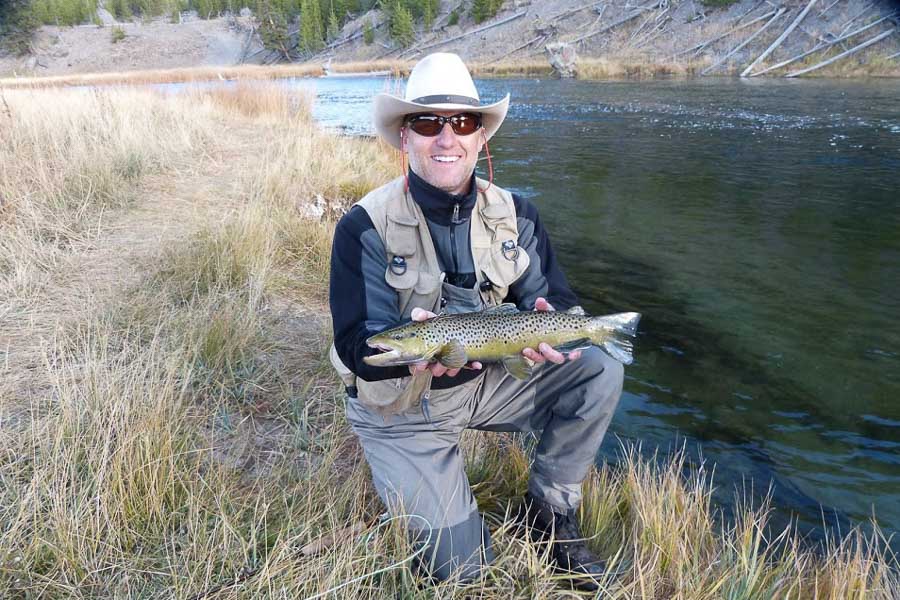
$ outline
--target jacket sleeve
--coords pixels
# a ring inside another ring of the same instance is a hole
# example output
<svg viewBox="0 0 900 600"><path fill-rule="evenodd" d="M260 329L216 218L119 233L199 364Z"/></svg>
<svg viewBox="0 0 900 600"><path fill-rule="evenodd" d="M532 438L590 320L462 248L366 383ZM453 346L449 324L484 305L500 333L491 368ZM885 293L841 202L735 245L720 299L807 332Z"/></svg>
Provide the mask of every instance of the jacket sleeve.
<svg viewBox="0 0 900 600"><path fill-rule="evenodd" d="M336 228L332 247L329 298L336 351L344 364L360 378L369 381L408 376L408 367L373 367L363 363L363 358L378 352L364 344L367 338L401 322L396 293L385 281L384 276L387 266L387 261L383 243L366 211L358 206L351 209L339 222Z"/></svg>
<svg viewBox="0 0 900 600"><path fill-rule="evenodd" d="M515 303L520 310L533 310L537 297L545 297L556 310L566 310L578 304L578 298L571 289L557 261L548 236L540 219L537 208L534 204L514 193L514 199L519 235L519 246L529 253L530 262L528 270L509 289L506 301Z"/></svg>

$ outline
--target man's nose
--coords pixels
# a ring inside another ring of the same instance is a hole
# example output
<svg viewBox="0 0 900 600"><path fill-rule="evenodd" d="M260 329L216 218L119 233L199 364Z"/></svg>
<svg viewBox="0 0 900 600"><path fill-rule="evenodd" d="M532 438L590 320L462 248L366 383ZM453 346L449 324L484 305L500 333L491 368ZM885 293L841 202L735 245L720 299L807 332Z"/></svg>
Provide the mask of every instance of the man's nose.
<svg viewBox="0 0 900 600"><path fill-rule="evenodd" d="M455 144L455 134L452 129L451 124L448 122L444 123L443 127L436 140L437 144L443 147L450 147Z"/></svg>

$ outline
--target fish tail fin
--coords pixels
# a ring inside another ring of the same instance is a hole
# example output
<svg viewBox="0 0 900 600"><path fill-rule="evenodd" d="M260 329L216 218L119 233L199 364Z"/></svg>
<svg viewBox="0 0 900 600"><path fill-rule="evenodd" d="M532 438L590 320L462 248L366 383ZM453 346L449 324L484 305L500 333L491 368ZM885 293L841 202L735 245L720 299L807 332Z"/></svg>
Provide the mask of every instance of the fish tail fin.
<svg viewBox="0 0 900 600"><path fill-rule="evenodd" d="M633 362L632 350L633 344L629 338L635 336L638 323L641 317L640 313L628 312L592 318L589 326L592 332L592 342L604 349L612 357L627 366Z"/></svg>

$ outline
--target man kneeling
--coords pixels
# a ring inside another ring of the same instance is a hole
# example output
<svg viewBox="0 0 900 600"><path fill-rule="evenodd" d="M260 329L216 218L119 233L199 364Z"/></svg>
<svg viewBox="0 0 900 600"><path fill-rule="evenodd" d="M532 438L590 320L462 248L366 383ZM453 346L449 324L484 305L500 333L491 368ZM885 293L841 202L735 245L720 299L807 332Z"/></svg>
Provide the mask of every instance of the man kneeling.
<svg viewBox="0 0 900 600"><path fill-rule="evenodd" d="M552 552L557 568L578 574L580 587L597 589L592 577L603 573L606 566L587 549L574 515L581 500L581 483L588 473L621 394L624 368L596 347L563 355L544 341L522 353L539 367L527 381L510 376L501 365L472 363L463 369L449 369L439 363L394 367L372 367L363 360L378 351L364 344L368 337L409 320L424 320L438 313L468 312L512 302L521 310L566 310L578 303L558 265L534 204L474 175L476 160L506 116L510 96L492 104L482 104L467 68L455 54L438 53L424 57L411 72L404 98L379 93L374 102L377 133L409 159L408 173L368 194L342 218L336 229L332 251L330 297L334 334L332 361L348 385L347 416L364 449L378 493L390 511L418 515L409 521L417 540L427 544L423 563L436 578L474 579L493 557L489 533L478 511L465 473L458 441L463 430L536 432L539 436L522 515L539 537L554 540ZM404 393L412 373L430 373L430 387L420 395Z"/></svg>

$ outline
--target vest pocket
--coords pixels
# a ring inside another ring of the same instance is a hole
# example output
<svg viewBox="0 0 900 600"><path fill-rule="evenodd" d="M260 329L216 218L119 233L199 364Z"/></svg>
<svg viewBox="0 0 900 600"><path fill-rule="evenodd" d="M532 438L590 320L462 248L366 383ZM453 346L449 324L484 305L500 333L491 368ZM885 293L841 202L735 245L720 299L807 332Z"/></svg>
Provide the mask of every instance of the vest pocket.
<svg viewBox="0 0 900 600"><path fill-rule="evenodd" d="M389 265L385 273L385 280L394 290L409 290L416 286L419 279L419 272L408 267L404 272L400 273L395 272Z"/></svg>
<svg viewBox="0 0 900 600"><path fill-rule="evenodd" d="M388 254L392 256L401 256L407 259L416 253L418 236L418 219L409 217L389 214L387 217L387 225L385 235L385 245Z"/></svg>
<svg viewBox="0 0 900 600"><path fill-rule="evenodd" d="M530 266L530 257L525 249L516 245L513 250L503 248L503 240L498 240L493 245L485 263L478 266L496 288L506 289L521 277ZM513 238L513 243L517 243L517 239Z"/></svg>

